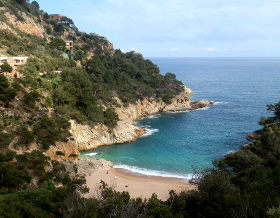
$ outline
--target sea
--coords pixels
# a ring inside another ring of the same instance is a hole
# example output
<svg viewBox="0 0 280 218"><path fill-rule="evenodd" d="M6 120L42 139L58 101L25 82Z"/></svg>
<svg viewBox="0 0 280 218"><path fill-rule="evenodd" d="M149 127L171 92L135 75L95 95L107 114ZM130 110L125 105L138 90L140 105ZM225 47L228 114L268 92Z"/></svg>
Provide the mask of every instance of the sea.
<svg viewBox="0 0 280 218"><path fill-rule="evenodd" d="M102 158L114 162L116 168L121 168L134 173L151 176L157 176L181 178L187 180L193 177L194 173L213 166L211 161L220 159L225 155L239 150L241 146L247 143L246 138L247 134L261 128L258 122L261 117L273 115L266 110L266 105L280 102L280 58L150 58L158 66L162 74L172 72L189 88L194 92L190 99L195 100L207 99L215 102L213 106L186 112L170 112L153 115L135 122L136 125L146 129L147 133L134 142L120 145L100 147L91 151L83 152L82 156L93 158Z"/></svg>

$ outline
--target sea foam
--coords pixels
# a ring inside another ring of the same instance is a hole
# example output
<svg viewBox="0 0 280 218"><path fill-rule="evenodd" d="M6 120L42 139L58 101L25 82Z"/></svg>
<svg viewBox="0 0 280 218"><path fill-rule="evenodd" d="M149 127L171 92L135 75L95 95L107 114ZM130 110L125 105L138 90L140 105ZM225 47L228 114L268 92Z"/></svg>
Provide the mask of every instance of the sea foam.
<svg viewBox="0 0 280 218"><path fill-rule="evenodd" d="M157 132L159 132L159 129L155 129L147 128L144 127L143 129L147 130L145 131L147 132L140 137L145 137L150 136Z"/></svg>
<svg viewBox="0 0 280 218"><path fill-rule="evenodd" d="M85 154L87 156L94 156L98 154L97 152L94 152Z"/></svg>
<svg viewBox="0 0 280 218"><path fill-rule="evenodd" d="M181 174L170 173L162 171L152 170L144 168L142 168L134 166L123 165L119 164L121 165L114 165L114 168L119 169L123 169L129 171L133 173L149 176L157 176L161 177L178 178L183 179L187 181L188 181L193 178L193 174L189 174L185 175Z"/></svg>
<svg viewBox="0 0 280 218"><path fill-rule="evenodd" d="M218 102L214 102L214 105L224 104L228 104L228 102L222 102L216 101Z"/></svg>
<svg viewBox="0 0 280 218"><path fill-rule="evenodd" d="M165 113L172 114L185 113L191 112L189 110L185 110L183 111L168 111Z"/></svg>
<svg viewBox="0 0 280 218"><path fill-rule="evenodd" d="M150 115L144 118L145 119L155 119L160 117L160 114L152 114L154 115Z"/></svg>
<svg viewBox="0 0 280 218"><path fill-rule="evenodd" d="M201 110L205 111L203 110L207 110L211 107L208 106L206 107L195 109L200 111Z"/></svg>

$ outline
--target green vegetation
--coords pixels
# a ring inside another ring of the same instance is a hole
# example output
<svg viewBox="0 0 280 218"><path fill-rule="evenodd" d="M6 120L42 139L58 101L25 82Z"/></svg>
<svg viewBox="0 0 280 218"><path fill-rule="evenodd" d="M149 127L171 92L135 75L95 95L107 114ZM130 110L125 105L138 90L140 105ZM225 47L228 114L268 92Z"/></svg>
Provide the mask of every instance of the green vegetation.
<svg viewBox="0 0 280 218"><path fill-rule="evenodd" d="M0 67L1 68L1 72L7 72L11 73L13 69L7 62L4 62Z"/></svg>
<svg viewBox="0 0 280 218"><path fill-rule="evenodd" d="M61 50L65 50L65 45L66 45L64 40L59 38L55 38L53 36L50 40L50 44L49 42L51 48L53 49L57 48L55 49Z"/></svg>
<svg viewBox="0 0 280 218"><path fill-rule="evenodd" d="M108 55L97 55L88 60L85 64L85 68L90 77L91 82L95 85L95 95L99 98L107 99L112 96L112 93L116 92L123 102L129 103L130 102L134 102L138 99L142 99L145 97L153 97L157 99L162 98L166 103L170 101L172 97L182 91L182 83L176 79L175 75L170 73L163 77L159 72L158 67L148 60L144 60L143 56L134 52L123 53L119 50L115 50L114 55L106 54Z"/></svg>
<svg viewBox="0 0 280 218"><path fill-rule="evenodd" d="M56 151L56 155L65 156L65 154L64 153L60 151Z"/></svg>
<svg viewBox="0 0 280 218"><path fill-rule="evenodd" d="M0 106L2 101L6 107L7 106L8 106L10 101L16 96L16 90L10 86L9 82L8 81L5 76L4 76L0 74Z"/></svg>

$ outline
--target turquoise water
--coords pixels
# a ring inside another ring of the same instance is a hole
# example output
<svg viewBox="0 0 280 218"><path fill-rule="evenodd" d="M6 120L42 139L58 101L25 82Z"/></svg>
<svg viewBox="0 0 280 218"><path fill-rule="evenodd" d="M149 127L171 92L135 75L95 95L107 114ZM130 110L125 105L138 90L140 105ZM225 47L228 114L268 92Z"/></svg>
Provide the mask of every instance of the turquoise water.
<svg viewBox="0 0 280 218"><path fill-rule="evenodd" d="M158 175L188 178L192 173L194 169L202 169L212 165L212 160L218 159L231 152L238 150L240 146L246 142L245 135L259 128L258 121L261 116L267 116L266 105L280 101L280 58L157 58L151 60L158 65L162 73L171 72L176 74L178 79L194 91L193 100L204 99L212 100L216 102L212 107L194 111L178 113L167 113L156 115L137 121L136 124L148 130L147 134L132 143L99 148L92 151L84 152L83 155L98 153L92 158L103 158L114 162L117 167L124 168L136 172L149 175Z"/></svg>

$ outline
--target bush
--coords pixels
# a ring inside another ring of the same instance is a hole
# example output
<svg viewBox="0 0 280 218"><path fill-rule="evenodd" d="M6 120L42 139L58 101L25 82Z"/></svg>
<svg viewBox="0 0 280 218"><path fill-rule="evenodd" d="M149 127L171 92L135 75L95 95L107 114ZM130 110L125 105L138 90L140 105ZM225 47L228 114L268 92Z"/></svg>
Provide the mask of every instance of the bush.
<svg viewBox="0 0 280 218"><path fill-rule="evenodd" d="M10 86L8 82L7 78L2 75L0 75L0 101L2 101L7 107L9 103L16 95L16 91L12 88Z"/></svg>
<svg viewBox="0 0 280 218"><path fill-rule="evenodd" d="M17 144L23 146L27 146L32 142L34 141L35 137L32 132L33 131L29 131L26 127L22 125L23 126L20 126L17 130L17 135L19 136L19 140L18 140Z"/></svg>
<svg viewBox="0 0 280 218"><path fill-rule="evenodd" d="M42 145L43 149L47 150L48 149L50 145L55 145L56 140L57 141L66 141L68 137L70 137L69 129L70 125L69 121L67 119L55 115L54 117L50 118L46 115L47 114L41 116L38 121L34 126L34 134L36 135L36 139L38 143Z"/></svg>
<svg viewBox="0 0 280 218"><path fill-rule="evenodd" d="M29 93L27 93L25 94L23 100L24 105L29 108L32 109L34 109L36 103L39 99L39 95L40 96L38 92L37 91L33 91Z"/></svg>
<svg viewBox="0 0 280 218"><path fill-rule="evenodd" d="M75 158L79 156L76 154L71 154L67 157L69 157L72 158L70 157Z"/></svg>
<svg viewBox="0 0 280 218"><path fill-rule="evenodd" d="M7 72L11 73L13 69L7 62L4 62L0 67L1 67L1 71L3 72Z"/></svg>
<svg viewBox="0 0 280 218"><path fill-rule="evenodd" d="M64 153L60 151L56 151L56 155L62 156L66 156L65 155Z"/></svg>
<svg viewBox="0 0 280 218"><path fill-rule="evenodd" d="M11 134L0 132L0 149L6 148L11 142L13 138Z"/></svg>
<svg viewBox="0 0 280 218"><path fill-rule="evenodd" d="M109 127L109 128L113 128L117 125L117 121L119 120L118 116L112 108L107 108L105 112L104 113L104 121L105 125Z"/></svg>
<svg viewBox="0 0 280 218"><path fill-rule="evenodd" d="M50 40L50 47L54 49L57 49L63 51L65 50L65 47L66 45L64 40L59 38L52 37Z"/></svg>

